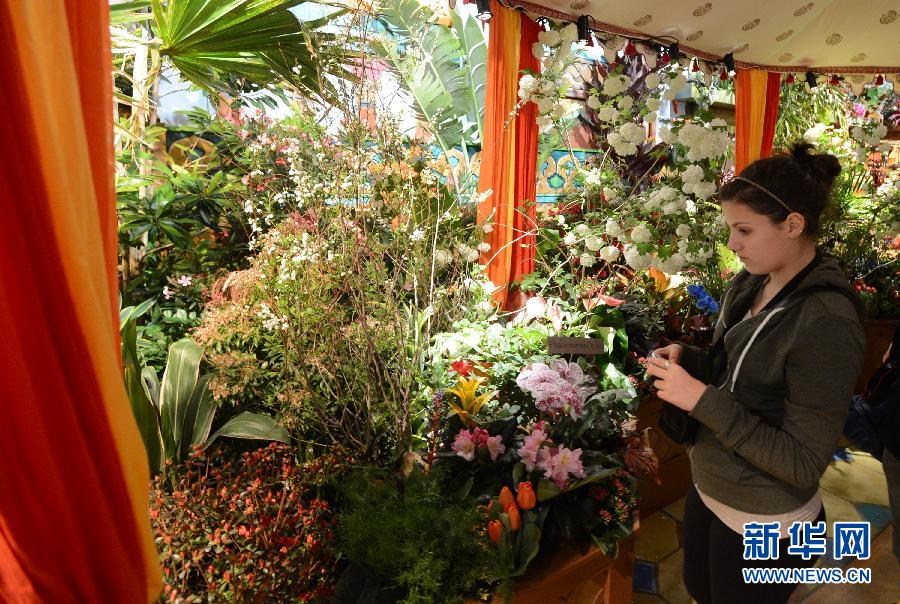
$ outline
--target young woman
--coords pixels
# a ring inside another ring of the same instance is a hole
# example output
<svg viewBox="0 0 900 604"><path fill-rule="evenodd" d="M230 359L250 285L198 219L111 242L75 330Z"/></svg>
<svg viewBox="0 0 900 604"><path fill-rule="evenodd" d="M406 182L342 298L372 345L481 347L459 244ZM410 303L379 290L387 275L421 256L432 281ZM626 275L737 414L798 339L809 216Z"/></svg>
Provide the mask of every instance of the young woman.
<svg viewBox="0 0 900 604"><path fill-rule="evenodd" d="M796 583L746 583L741 568L800 568L813 566L818 558L788 553L790 527L795 521L819 523L826 518L817 485L831 459L840 436L864 353L863 305L835 261L821 256L815 246L815 235L840 166L834 156L814 154L812 145L799 144L788 154L755 161L724 186L720 194L722 211L730 232L728 246L745 264L725 293L711 351L675 344L657 350L648 361L648 375L655 378L659 397L697 419L697 428L689 450L693 484L687 496L683 520L684 581L690 594L699 604L786 603ZM744 523L780 522L777 560L745 560Z"/></svg>

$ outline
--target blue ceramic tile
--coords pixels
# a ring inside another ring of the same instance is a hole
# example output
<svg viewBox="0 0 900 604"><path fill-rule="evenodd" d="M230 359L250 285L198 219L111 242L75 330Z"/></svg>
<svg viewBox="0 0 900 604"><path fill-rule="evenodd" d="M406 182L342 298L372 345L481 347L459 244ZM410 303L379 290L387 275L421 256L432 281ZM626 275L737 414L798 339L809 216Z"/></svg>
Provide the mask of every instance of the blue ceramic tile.
<svg viewBox="0 0 900 604"><path fill-rule="evenodd" d="M651 593L658 593L657 571L655 563L636 559L634 563L633 582L633 589L636 591Z"/></svg>
<svg viewBox="0 0 900 604"><path fill-rule="evenodd" d="M871 524L871 535L872 539L892 522L891 514L889 509L883 506L871 504L860 503L856 503L855 506L864 520Z"/></svg>

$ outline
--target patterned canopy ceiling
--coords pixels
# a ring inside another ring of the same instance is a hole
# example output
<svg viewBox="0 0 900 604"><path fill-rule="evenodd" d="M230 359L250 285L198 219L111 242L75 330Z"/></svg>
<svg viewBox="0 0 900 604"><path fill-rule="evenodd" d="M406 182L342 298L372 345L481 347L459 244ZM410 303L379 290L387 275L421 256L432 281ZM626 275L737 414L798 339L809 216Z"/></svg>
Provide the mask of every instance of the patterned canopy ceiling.
<svg viewBox="0 0 900 604"><path fill-rule="evenodd" d="M520 5L528 10L541 6L548 17L574 20L585 14L593 17L592 28L637 38L666 37L677 39L681 47L691 54L715 61L731 51L739 67L743 63L784 71L812 69L823 72L860 73L900 73L900 0L715 0L707 2L695 0L535 0L531 5L513 0L511 6Z"/></svg>

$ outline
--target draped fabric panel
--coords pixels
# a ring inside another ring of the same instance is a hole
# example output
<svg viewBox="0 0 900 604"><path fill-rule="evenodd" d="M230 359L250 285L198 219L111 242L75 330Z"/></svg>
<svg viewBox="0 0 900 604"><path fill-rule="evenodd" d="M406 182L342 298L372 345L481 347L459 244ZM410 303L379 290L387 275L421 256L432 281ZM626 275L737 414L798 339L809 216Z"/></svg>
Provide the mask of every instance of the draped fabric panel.
<svg viewBox="0 0 900 604"><path fill-rule="evenodd" d="M510 282L521 281L522 277L534 271L534 265L536 238L536 198L538 131L536 120L538 113L536 104L530 101L521 108L516 119L515 181L514 194L515 211L513 225L514 244L512 249ZM538 40L538 34L543 28L520 12L521 28L519 51L519 71L526 70L540 72L541 66L540 60L533 56L532 47Z"/></svg>
<svg viewBox="0 0 900 604"><path fill-rule="evenodd" d="M107 4L105 0L34 1L0 0L0 77L6 86L0 98L0 134L13 149L0 168L0 209L7 225L0 243L0 401L5 416L0 425L0 454L7 461L0 476L0 602L138 602L154 600L160 589L160 574L148 519L148 471L145 451L134 421L121 376L116 295L116 226L113 183L111 87Z"/></svg>
<svg viewBox="0 0 900 604"><path fill-rule="evenodd" d="M518 102L518 80L522 69L540 72L540 61L533 56L531 48L542 28L521 13L504 7L498 2L492 0L487 69L488 73L485 105L484 136L478 189L481 194L489 190L493 193L479 205L477 215L479 225L489 220L494 228L486 238L492 249L482 255L482 263L486 265L488 278L495 284L494 299L502 309L508 306L508 285L533 271L536 228L535 218L537 154L537 107L531 102L520 109L516 118L508 119Z"/></svg>
<svg viewBox="0 0 900 604"><path fill-rule="evenodd" d="M780 75L756 69L738 69L735 83L736 91L736 102L735 111L736 133L735 174L754 161L771 155L777 118L780 87Z"/></svg>
<svg viewBox="0 0 900 604"><path fill-rule="evenodd" d="M501 5L497 0L491 0L492 17L490 23L483 142L478 188L479 192L493 191L477 208L477 223L492 222L493 229L485 239L491 246L491 250L483 254L481 260L487 267L487 276L495 286L494 299L502 309L507 302L507 286L510 281L515 208L514 189L515 173L516 127L505 123L517 102L520 28L521 22L518 13Z"/></svg>

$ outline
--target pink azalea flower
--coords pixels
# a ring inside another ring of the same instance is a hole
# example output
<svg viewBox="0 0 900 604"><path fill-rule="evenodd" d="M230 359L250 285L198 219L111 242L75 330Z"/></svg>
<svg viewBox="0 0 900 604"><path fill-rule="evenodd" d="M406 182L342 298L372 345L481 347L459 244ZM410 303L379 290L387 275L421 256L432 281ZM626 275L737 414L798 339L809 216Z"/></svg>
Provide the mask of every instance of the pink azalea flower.
<svg viewBox="0 0 900 604"><path fill-rule="evenodd" d="M469 461L473 460L475 455L476 445L469 430L464 429L458 434L453 443L451 448L455 451L457 455Z"/></svg>
<svg viewBox="0 0 900 604"><path fill-rule="evenodd" d="M580 448L574 450L570 450L564 447L560 447L557 453L550 458L544 465L545 476L551 480L561 489L564 489L570 475L578 478L582 478L586 477L580 457L582 452Z"/></svg>
<svg viewBox="0 0 900 604"><path fill-rule="evenodd" d="M505 451L505 447L502 443L502 436L496 435L487 438L485 444L489 453L491 460L494 460Z"/></svg>
<svg viewBox="0 0 900 604"><path fill-rule="evenodd" d="M547 439L547 434L541 429L544 423L541 423L541 428L536 427L524 440L523 446L519 448L517 452L519 456L525 464L527 471L531 472L534 468L538 458L538 452L543 442Z"/></svg>

